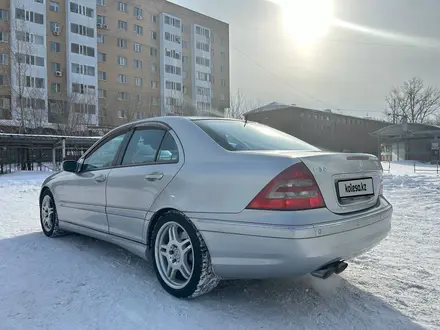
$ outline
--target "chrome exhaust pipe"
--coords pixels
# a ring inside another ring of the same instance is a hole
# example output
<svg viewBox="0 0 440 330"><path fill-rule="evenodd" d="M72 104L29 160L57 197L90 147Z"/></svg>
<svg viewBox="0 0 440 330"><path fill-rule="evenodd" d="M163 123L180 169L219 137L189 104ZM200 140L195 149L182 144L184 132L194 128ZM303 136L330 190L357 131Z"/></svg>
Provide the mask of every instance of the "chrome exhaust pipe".
<svg viewBox="0 0 440 330"><path fill-rule="evenodd" d="M343 272L348 266L347 262L342 261L338 261L326 265L319 269L311 273L312 276L322 279L327 279L334 274L339 274Z"/></svg>

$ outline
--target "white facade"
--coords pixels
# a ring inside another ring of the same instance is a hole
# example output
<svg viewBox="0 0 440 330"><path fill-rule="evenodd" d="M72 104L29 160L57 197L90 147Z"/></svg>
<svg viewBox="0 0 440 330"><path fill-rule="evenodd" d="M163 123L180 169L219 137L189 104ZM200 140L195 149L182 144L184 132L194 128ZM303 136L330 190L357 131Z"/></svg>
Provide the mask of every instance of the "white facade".
<svg viewBox="0 0 440 330"><path fill-rule="evenodd" d="M46 5L43 1L39 2L34 0L11 0L10 5L10 10L11 30L10 34L11 54L10 58L11 74L10 80L11 84L11 106L13 110L12 117L12 122L21 120L20 108L17 104L17 97L37 99L44 100L45 104L44 108L32 112L26 111L26 113L32 113L33 118L24 118L25 122L33 119L34 124L43 124L47 122L48 115L47 108L47 65L46 42ZM23 61L16 60L20 53ZM27 83L34 87L26 87ZM41 79L43 79L43 85L41 85ZM21 77L22 83L18 82Z"/></svg>
<svg viewBox="0 0 440 330"><path fill-rule="evenodd" d="M211 30L205 27L194 24L191 27L191 36L192 62L192 94L193 106L197 109L197 113L202 114L211 111L212 89L212 70L211 41Z"/></svg>
<svg viewBox="0 0 440 330"><path fill-rule="evenodd" d="M67 77L67 90L69 97L76 102L83 103L87 105L95 104L95 113L87 116L87 124L98 125L99 114L98 99L98 86L97 37L96 2L88 0L66 0L66 23L67 63L66 71ZM76 53L72 51L72 44L79 45L80 51ZM93 56L85 55L91 51L87 47L93 48ZM86 32L93 28L93 37ZM80 88L79 93L71 87L75 84L75 88ZM94 75L90 75L90 67L93 68Z"/></svg>
<svg viewBox="0 0 440 330"><path fill-rule="evenodd" d="M161 104L161 115L167 115L173 113L182 106L183 98L183 75L182 52L182 32L181 28L182 22L178 17L165 13L160 13L160 82Z"/></svg>

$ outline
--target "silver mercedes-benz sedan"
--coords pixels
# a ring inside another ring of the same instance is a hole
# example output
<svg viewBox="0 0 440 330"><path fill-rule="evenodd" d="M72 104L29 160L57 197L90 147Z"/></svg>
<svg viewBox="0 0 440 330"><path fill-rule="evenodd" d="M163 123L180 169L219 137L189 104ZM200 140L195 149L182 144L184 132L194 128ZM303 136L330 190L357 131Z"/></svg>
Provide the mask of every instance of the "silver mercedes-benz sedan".
<svg viewBox="0 0 440 330"><path fill-rule="evenodd" d="M214 289L221 279L257 279L311 274L322 279L342 272L347 266L346 261L369 250L387 236L391 226L392 206L382 195L382 167L377 157L367 154L351 154L324 152L296 138L264 125L237 120L208 118L160 117L129 123L113 130L97 142L77 161L64 161L62 171L52 175L43 183L40 196L41 224L46 237L54 237L69 232L76 232L114 243L145 259L151 257L159 281L165 290L176 297L192 298Z"/></svg>

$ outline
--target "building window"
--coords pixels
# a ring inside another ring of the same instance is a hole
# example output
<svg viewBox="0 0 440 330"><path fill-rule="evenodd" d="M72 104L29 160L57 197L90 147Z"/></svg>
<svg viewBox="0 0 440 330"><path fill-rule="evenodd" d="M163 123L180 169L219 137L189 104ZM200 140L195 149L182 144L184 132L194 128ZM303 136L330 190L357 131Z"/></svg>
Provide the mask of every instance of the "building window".
<svg viewBox="0 0 440 330"><path fill-rule="evenodd" d="M151 100L152 105L156 105L156 106L160 105L161 101L160 103L160 98L158 97L153 97Z"/></svg>
<svg viewBox="0 0 440 330"><path fill-rule="evenodd" d="M127 65L127 60L126 58L122 56L118 56L118 64L121 66L126 67Z"/></svg>
<svg viewBox="0 0 440 330"><path fill-rule="evenodd" d="M0 42L3 43L7 43L9 40L9 33L7 32L0 32ZM18 40L18 35L17 38Z"/></svg>
<svg viewBox="0 0 440 330"><path fill-rule="evenodd" d="M127 30L128 30L128 23L126 21L118 20L118 29Z"/></svg>
<svg viewBox="0 0 440 330"><path fill-rule="evenodd" d="M125 110L118 110L118 117L121 119L126 119L127 117L127 111Z"/></svg>
<svg viewBox="0 0 440 330"><path fill-rule="evenodd" d="M95 57L95 49L92 47L91 47L84 45L80 45L75 43L71 43L71 52L74 53L83 55L91 57Z"/></svg>
<svg viewBox="0 0 440 330"><path fill-rule="evenodd" d="M151 16L151 21L152 23L156 23L157 21L157 16L153 14Z"/></svg>
<svg viewBox="0 0 440 330"><path fill-rule="evenodd" d="M143 79L138 77L135 77L135 84L137 87L141 87L143 84Z"/></svg>
<svg viewBox="0 0 440 330"><path fill-rule="evenodd" d="M138 69L142 69L143 67L143 62L142 60L134 59L133 60L133 68Z"/></svg>
<svg viewBox="0 0 440 330"><path fill-rule="evenodd" d="M210 38L210 33L209 29L204 28L200 26L196 26L196 34L204 36L207 38Z"/></svg>
<svg viewBox="0 0 440 330"><path fill-rule="evenodd" d="M125 101L128 99L128 94L127 92L119 91L118 92L118 100Z"/></svg>
<svg viewBox="0 0 440 330"><path fill-rule="evenodd" d="M135 95L135 100L137 103L141 103L142 101L142 95L138 94Z"/></svg>
<svg viewBox="0 0 440 330"><path fill-rule="evenodd" d="M143 35L143 27L136 24L134 24L134 33L141 35Z"/></svg>
<svg viewBox="0 0 440 330"><path fill-rule="evenodd" d="M51 65L51 69L53 73L58 72L62 71L61 70L61 65L60 63L52 62Z"/></svg>
<svg viewBox="0 0 440 330"><path fill-rule="evenodd" d="M179 60L180 60L181 56L181 54L180 52L173 49L167 49L166 47L165 52L165 56ZM186 58L188 58L187 56Z"/></svg>
<svg viewBox="0 0 440 330"><path fill-rule="evenodd" d="M183 56L182 59L182 64L187 65L189 62L189 57L187 56Z"/></svg>
<svg viewBox="0 0 440 330"><path fill-rule="evenodd" d="M60 83L52 83L51 86L51 92L54 93L59 93L61 91L61 87Z"/></svg>
<svg viewBox="0 0 440 330"><path fill-rule="evenodd" d="M158 52L157 48L151 47L150 50L150 54L152 57L156 57L158 56Z"/></svg>
<svg viewBox="0 0 440 330"><path fill-rule="evenodd" d="M151 32L151 38L154 40L158 39L157 38L157 32L153 30Z"/></svg>
<svg viewBox="0 0 440 330"><path fill-rule="evenodd" d="M50 1L50 10L55 12L59 12L60 7L58 2L52 1Z"/></svg>
<svg viewBox="0 0 440 330"><path fill-rule="evenodd" d="M0 75L0 85L7 85L8 83L8 77L5 75Z"/></svg>
<svg viewBox="0 0 440 330"><path fill-rule="evenodd" d="M61 47L60 43L52 41L50 43L50 51L56 53L60 53L61 51Z"/></svg>
<svg viewBox="0 0 440 330"><path fill-rule="evenodd" d="M187 25L183 24L182 25L182 33L186 33L188 30Z"/></svg>
<svg viewBox="0 0 440 330"><path fill-rule="evenodd" d="M118 2L118 10L123 12L127 12L127 8L128 8L126 3L122 2Z"/></svg>
<svg viewBox="0 0 440 330"><path fill-rule="evenodd" d="M188 94L188 88L185 86L183 86L183 92L185 95Z"/></svg>
<svg viewBox="0 0 440 330"><path fill-rule="evenodd" d="M142 45L138 43L134 42L133 45L133 51L139 53L143 52L142 51Z"/></svg>
<svg viewBox="0 0 440 330"><path fill-rule="evenodd" d="M203 81L209 82L211 79L211 75L208 73L201 72L197 71L196 73L197 77L198 80Z"/></svg>
<svg viewBox="0 0 440 330"><path fill-rule="evenodd" d="M187 79L188 77L188 72L187 71L183 71L182 74L183 79Z"/></svg>
<svg viewBox="0 0 440 330"><path fill-rule="evenodd" d="M196 64L203 66L210 67L210 59L208 58L197 56L196 57Z"/></svg>
<svg viewBox="0 0 440 330"><path fill-rule="evenodd" d="M5 9L0 9L0 20L9 20L9 11Z"/></svg>
<svg viewBox="0 0 440 330"><path fill-rule="evenodd" d="M44 17L42 14L30 11L25 10L20 8L16 8L15 12L16 16L16 19L25 20L33 23L40 24L44 24Z"/></svg>
<svg viewBox="0 0 440 330"><path fill-rule="evenodd" d="M7 65L8 63L9 58L8 54L2 53L0 55L0 64Z"/></svg>
<svg viewBox="0 0 440 330"><path fill-rule="evenodd" d="M222 64L220 70L222 73L225 71L225 68Z"/></svg>
<svg viewBox="0 0 440 330"><path fill-rule="evenodd" d="M70 2L70 11L74 13L75 13L92 18L94 17L94 9L87 7L83 5L78 5L78 4L74 2Z"/></svg>
<svg viewBox="0 0 440 330"><path fill-rule="evenodd" d="M226 80L225 79L221 79L221 85L222 87L226 87Z"/></svg>
<svg viewBox="0 0 440 330"><path fill-rule="evenodd" d="M198 50L202 50L206 52L209 52L210 50L210 45L206 43L201 42L197 41L199 42L196 42L196 47Z"/></svg>
<svg viewBox="0 0 440 330"><path fill-rule="evenodd" d="M98 62L106 62L106 54L104 53L98 52Z"/></svg>
<svg viewBox="0 0 440 330"><path fill-rule="evenodd" d="M143 12L141 8L135 6L133 9L133 13L135 17L140 18L144 17L143 16Z"/></svg>
<svg viewBox="0 0 440 330"><path fill-rule="evenodd" d="M165 67L165 71L166 73L175 74L180 76L181 74L181 68L176 66L166 64Z"/></svg>
<svg viewBox="0 0 440 330"><path fill-rule="evenodd" d="M165 24L173 26L180 29L181 27L181 23L180 19L174 18L166 15L165 18Z"/></svg>
<svg viewBox="0 0 440 330"><path fill-rule="evenodd" d="M108 80L106 79L107 75L106 77L106 72L102 71L98 71L98 80L104 81Z"/></svg>
<svg viewBox="0 0 440 330"><path fill-rule="evenodd" d="M78 35L86 36L92 38L94 38L94 29L82 25L74 24L76 23L71 23L71 32L75 34L80 34Z"/></svg>
<svg viewBox="0 0 440 330"><path fill-rule="evenodd" d="M127 47L127 41L126 39L118 38L117 41L117 46L120 48L126 49Z"/></svg>
<svg viewBox="0 0 440 330"><path fill-rule="evenodd" d="M28 64L30 65L44 67L45 59L42 57L31 55L23 54L19 53L18 56L18 62L24 64Z"/></svg>
<svg viewBox="0 0 440 330"><path fill-rule="evenodd" d="M187 49L189 48L188 41L183 41L182 44L182 48Z"/></svg>
<svg viewBox="0 0 440 330"><path fill-rule="evenodd" d="M99 88L98 91L98 98L106 98L107 96L107 90Z"/></svg>
<svg viewBox="0 0 440 330"><path fill-rule="evenodd" d="M223 101L225 101L225 95L223 94L220 95L220 100Z"/></svg>
<svg viewBox="0 0 440 330"><path fill-rule="evenodd" d="M122 74L118 74L118 82L123 84L127 84L128 83L128 79L126 75Z"/></svg>
<svg viewBox="0 0 440 330"><path fill-rule="evenodd" d="M97 37L97 43L99 43L103 44L104 42L105 37L104 36L103 34L99 34L98 32Z"/></svg>
<svg viewBox="0 0 440 330"><path fill-rule="evenodd" d="M98 6L105 6L105 0L96 0L97 7Z"/></svg>
<svg viewBox="0 0 440 330"><path fill-rule="evenodd" d="M60 29L60 25L56 22L50 22L50 29L52 33L59 33Z"/></svg>
<svg viewBox="0 0 440 330"><path fill-rule="evenodd" d="M152 73L156 73L157 71L157 65L155 64L151 64L150 67Z"/></svg>
<svg viewBox="0 0 440 330"><path fill-rule="evenodd" d="M157 89L158 83L157 81L151 81L151 88L153 89Z"/></svg>
<svg viewBox="0 0 440 330"><path fill-rule="evenodd" d="M196 90L196 94L198 95L211 97L211 90L209 88L201 87L197 87Z"/></svg>
<svg viewBox="0 0 440 330"><path fill-rule="evenodd" d="M44 78L35 77L29 76L25 76L25 86L28 87L43 89L45 87Z"/></svg>
<svg viewBox="0 0 440 330"><path fill-rule="evenodd" d="M95 76L95 67L91 66L74 63L71 64L72 72L74 73L91 76Z"/></svg>
<svg viewBox="0 0 440 330"><path fill-rule="evenodd" d="M106 21L106 17L101 15L97 15L97 24L103 26L101 25L105 25Z"/></svg>
<svg viewBox="0 0 440 330"><path fill-rule="evenodd" d="M167 32L165 32L165 40L173 42L179 44L181 43L181 37L177 35Z"/></svg>
<svg viewBox="0 0 440 330"><path fill-rule="evenodd" d="M182 89L182 84L177 82L171 81L166 81L165 84L165 88L168 89L177 91L181 91Z"/></svg>

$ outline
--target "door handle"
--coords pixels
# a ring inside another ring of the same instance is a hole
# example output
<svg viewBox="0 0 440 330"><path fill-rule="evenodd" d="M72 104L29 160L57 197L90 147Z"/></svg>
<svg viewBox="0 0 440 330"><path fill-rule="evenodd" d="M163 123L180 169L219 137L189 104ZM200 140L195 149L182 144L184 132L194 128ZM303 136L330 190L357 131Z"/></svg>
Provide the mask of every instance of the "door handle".
<svg viewBox="0 0 440 330"><path fill-rule="evenodd" d="M145 177L146 180L148 181L152 181L161 180L163 178L164 174L160 172L153 172L155 173L147 174Z"/></svg>
<svg viewBox="0 0 440 330"><path fill-rule="evenodd" d="M101 183L105 181L106 179L106 177L102 175L99 176L98 175L95 179L96 184L97 183Z"/></svg>

